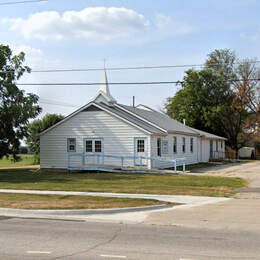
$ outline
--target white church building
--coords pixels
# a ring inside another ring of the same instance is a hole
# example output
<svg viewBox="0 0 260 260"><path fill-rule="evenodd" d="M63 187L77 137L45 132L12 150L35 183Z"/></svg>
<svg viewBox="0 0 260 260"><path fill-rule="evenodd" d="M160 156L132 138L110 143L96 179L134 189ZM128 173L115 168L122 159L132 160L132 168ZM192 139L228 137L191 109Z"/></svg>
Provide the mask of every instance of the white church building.
<svg viewBox="0 0 260 260"><path fill-rule="evenodd" d="M100 89L94 99L59 122L46 130L40 134L40 165L42 169L71 169L69 168L82 169L109 168L108 166L121 167L126 167L161 168L173 167L171 161L180 158L185 159L186 164L193 164L201 162L207 162L212 158L220 158L224 157L225 149L225 138L192 128L175 120L164 114L144 105L132 106L128 106L117 103L110 93L107 78L106 71L105 71Z"/></svg>

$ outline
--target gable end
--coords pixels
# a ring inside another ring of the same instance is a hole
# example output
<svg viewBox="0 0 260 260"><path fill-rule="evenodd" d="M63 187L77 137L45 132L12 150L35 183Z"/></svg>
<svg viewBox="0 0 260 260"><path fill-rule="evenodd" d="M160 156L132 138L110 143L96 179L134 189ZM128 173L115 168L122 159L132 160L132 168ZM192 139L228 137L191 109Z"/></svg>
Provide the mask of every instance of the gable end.
<svg viewBox="0 0 260 260"><path fill-rule="evenodd" d="M96 106L92 105L81 111L82 112L90 112L97 111L101 111L103 110Z"/></svg>

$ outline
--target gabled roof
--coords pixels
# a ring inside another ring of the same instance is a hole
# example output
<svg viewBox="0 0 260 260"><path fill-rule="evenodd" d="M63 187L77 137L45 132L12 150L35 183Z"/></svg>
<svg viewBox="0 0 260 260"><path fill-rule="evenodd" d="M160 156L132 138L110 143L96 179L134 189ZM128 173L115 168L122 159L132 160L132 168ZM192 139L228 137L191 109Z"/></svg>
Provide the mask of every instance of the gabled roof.
<svg viewBox="0 0 260 260"><path fill-rule="evenodd" d="M177 133L189 135L202 136L206 138L227 140L225 138L218 136L199 130L189 127L177 121L162 113L145 106L144 105L145 109L141 108L133 107L120 104L108 105L102 102L98 103L90 102L65 118L51 127L39 134L42 135L54 128L60 125L74 116L81 112L85 111L93 106L94 106L115 116L144 131L150 134L162 135L166 135L169 133Z"/></svg>
<svg viewBox="0 0 260 260"><path fill-rule="evenodd" d="M167 131L164 131L158 127L154 126L151 124L131 114L121 109L117 106L109 106L103 103L99 103L98 105L107 110L132 123L146 130L152 134L167 134Z"/></svg>
<svg viewBox="0 0 260 260"><path fill-rule="evenodd" d="M117 107L120 107L154 124L161 128L162 128L169 133L171 132L178 133L182 133L192 135L199 135L198 133L179 122L162 113L159 112L152 109L148 110L149 109L146 105L145 108L147 109L142 109L135 107L128 106L120 104L117 104Z"/></svg>
<svg viewBox="0 0 260 260"><path fill-rule="evenodd" d="M157 111L147 106L141 104L136 107L128 106L120 104L118 104L115 106L123 108L134 114L162 128L165 130L169 133L173 132L176 133L182 133L192 135L197 135L202 136L206 138L215 139L227 140L226 138L219 136L200 130L187 126L174 119L171 118L167 115Z"/></svg>
<svg viewBox="0 0 260 260"><path fill-rule="evenodd" d="M206 138L214 139L218 139L227 140L227 138L226 138L212 134L204 131L200 130L190 127L189 128L191 129L196 132L197 132L202 136Z"/></svg>
<svg viewBox="0 0 260 260"><path fill-rule="evenodd" d="M108 105L104 103L99 103L91 102L80 108L66 117L65 118L54 125L45 130L38 135L43 135L52 129L62 124L74 116L81 112L85 111L92 106L94 106L115 116L122 119L122 120L127 122L132 125L140 129L149 134L157 134L161 135L162 134L166 134L166 132L162 131L159 129L150 125L149 123L144 122L144 121L132 116L132 115L125 113L125 111L118 109L114 106Z"/></svg>
<svg viewBox="0 0 260 260"><path fill-rule="evenodd" d="M221 137L199 130L189 127L171 118L167 115L157 111L144 105L139 105L135 107L118 104L117 103L110 93L107 77L106 71L104 67L104 72L103 77L100 88L95 98L89 103L77 110L73 113L66 117L61 121L39 134L42 135L54 128L58 126L77 114L93 106L98 109L103 110L140 129L149 134L166 135L169 133L178 133L187 135L202 136L206 138L210 138L226 140L225 138Z"/></svg>

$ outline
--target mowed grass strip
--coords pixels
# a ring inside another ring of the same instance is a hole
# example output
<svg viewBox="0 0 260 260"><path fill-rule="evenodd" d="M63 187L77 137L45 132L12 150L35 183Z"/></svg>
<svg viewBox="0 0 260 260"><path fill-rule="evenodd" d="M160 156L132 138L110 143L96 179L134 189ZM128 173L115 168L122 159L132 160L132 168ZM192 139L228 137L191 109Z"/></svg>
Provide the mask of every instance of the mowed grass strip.
<svg viewBox="0 0 260 260"><path fill-rule="evenodd" d="M17 155L21 157L21 161L17 162L13 162L12 159L12 158L10 155L7 159L7 157L3 157L0 161L0 169L2 168L6 168L19 167L33 165L34 163L34 156L30 154L25 154L27 155L22 154L21 155Z"/></svg>
<svg viewBox="0 0 260 260"><path fill-rule="evenodd" d="M247 186L247 182L241 178L217 177L210 176L174 175L137 174L103 173L68 173L46 172L39 172L35 173L22 169L11 169L7 170L0 170L0 189L15 189L48 190L71 191L98 192L132 193L162 194L177 195L211 196L224 197L228 197L234 194L234 189Z"/></svg>
<svg viewBox="0 0 260 260"><path fill-rule="evenodd" d="M166 204L174 206L176 204L147 199L118 198L112 198L85 196L71 196L49 195L42 195L20 194L0 194L0 207L5 208L28 209L86 209L96 209L119 208L146 206L159 205Z"/></svg>
<svg viewBox="0 0 260 260"><path fill-rule="evenodd" d="M51 195L17 194L12 194L0 193L0 207L3 208L28 209L96 209L119 208L136 207L143 206L147 206L167 204L172 206L176 204L147 199L113 198L96 197L88 196L69 196Z"/></svg>

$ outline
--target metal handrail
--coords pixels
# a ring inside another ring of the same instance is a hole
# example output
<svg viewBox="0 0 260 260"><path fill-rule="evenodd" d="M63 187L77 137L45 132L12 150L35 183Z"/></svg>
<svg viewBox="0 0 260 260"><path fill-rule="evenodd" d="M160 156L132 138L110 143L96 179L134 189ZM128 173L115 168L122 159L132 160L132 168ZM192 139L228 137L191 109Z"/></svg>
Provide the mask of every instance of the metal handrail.
<svg viewBox="0 0 260 260"><path fill-rule="evenodd" d="M177 162L182 162L183 172L185 172L186 160L186 158L180 158L172 159L160 157L155 157L135 156L122 156L103 154L90 154L86 153L82 152L84 153L68 153L68 169L73 169L70 165L70 158L73 157L81 157L82 159L82 163L84 166L85 162L85 158L90 157L96 157L97 159L97 168L100 168L100 165L104 164L104 158L108 158L119 159L121 160L121 168L123 168L125 159L133 159L134 161L135 166L136 164L136 160L139 160L140 165L139 163L138 167L143 168L144 164L143 165L143 160L147 160L146 161L150 160L152 166L153 161L160 161L164 162L173 163L174 171L176 174L177 170ZM100 162L100 159L102 159L102 162Z"/></svg>

